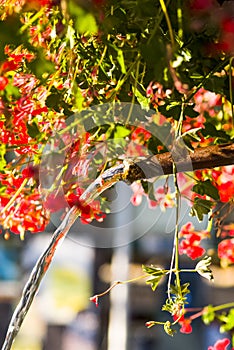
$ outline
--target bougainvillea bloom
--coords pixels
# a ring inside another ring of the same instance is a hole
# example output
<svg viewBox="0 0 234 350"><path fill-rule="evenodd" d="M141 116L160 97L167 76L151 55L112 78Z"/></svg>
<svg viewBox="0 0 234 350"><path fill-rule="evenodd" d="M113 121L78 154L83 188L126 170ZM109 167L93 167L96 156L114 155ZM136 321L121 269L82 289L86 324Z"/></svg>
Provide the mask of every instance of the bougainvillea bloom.
<svg viewBox="0 0 234 350"><path fill-rule="evenodd" d="M209 345L208 350L227 350L228 345L230 344L230 340L227 338L223 338L225 339L221 339L217 341L214 345L215 346L210 346Z"/></svg>

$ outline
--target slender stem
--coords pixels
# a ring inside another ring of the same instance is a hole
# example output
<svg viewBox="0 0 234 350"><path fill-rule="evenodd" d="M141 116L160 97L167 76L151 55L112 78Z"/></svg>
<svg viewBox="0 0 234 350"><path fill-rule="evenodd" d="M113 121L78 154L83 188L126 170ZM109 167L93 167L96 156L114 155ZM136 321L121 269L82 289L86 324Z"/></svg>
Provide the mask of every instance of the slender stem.
<svg viewBox="0 0 234 350"><path fill-rule="evenodd" d="M173 171L174 181L176 196L176 216L175 235L174 233L175 240L174 245L175 243L175 273L178 290L181 296L181 284L180 279L179 260L179 225L180 207L181 203L180 202L180 193L178 184L177 179L176 166L174 162L173 164Z"/></svg>
<svg viewBox="0 0 234 350"><path fill-rule="evenodd" d="M227 303L213 307L213 311L218 311L229 308L234 307L234 302L229 302L231 303Z"/></svg>
<svg viewBox="0 0 234 350"><path fill-rule="evenodd" d="M164 13L162 11L160 7L159 10L158 9L156 18L155 22L155 25L152 31L151 32L150 36L148 40L148 44L152 43L151 42L154 38L155 34L156 34L159 27L163 18ZM169 5L170 0L167 0L166 7Z"/></svg>
<svg viewBox="0 0 234 350"><path fill-rule="evenodd" d="M173 50L175 47L175 42L174 38L173 31L170 19L168 14L166 5L165 4L164 0L159 0L162 10L166 19L167 24L169 32L171 42Z"/></svg>
<svg viewBox="0 0 234 350"><path fill-rule="evenodd" d="M231 308L234 307L234 302L229 302L231 303L228 303L216 306L211 308L211 306L209 306L209 308L210 310L216 312L214 311L219 311L225 309ZM204 307L202 310L195 314L189 317L190 320L193 320L197 318L202 316L207 311L207 307Z"/></svg>
<svg viewBox="0 0 234 350"><path fill-rule="evenodd" d="M174 237L173 248L171 258L171 260L169 274L167 286L167 289L168 299L171 299L170 291L170 287L172 278L172 273L174 272L173 268L175 259L175 235Z"/></svg>
<svg viewBox="0 0 234 350"><path fill-rule="evenodd" d="M232 121L231 123L233 128L234 125L234 112L233 99L233 95L232 78L232 65L234 58L234 57L232 57L230 58L229 67L229 89L230 99L231 107Z"/></svg>
<svg viewBox="0 0 234 350"><path fill-rule="evenodd" d="M182 11L181 0L178 0L177 14L178 26L178 36L182 41L183 37L183 16Z"/></svg>
<svg viewBox="0 0 234 350"><path fill-rule="evenodd" d="M134 82L133 93L132 97L131 104L128 115L126 120L126 124L128 124L131 117L135 101L135 97L137 86L138 81L139 77L139 72L140 60L137 61L136 70L136 76Z"/></svg>
<svg viewBox="0 0 234 350"><path fill-rule="evenodd" d="M39 10L41 11L36 12L35 15L32 16L27 23L24 24L20 29L20 33L22 33L29 27L34 23L32 22L34 22L42 16L45 10L45 8L43 7Z"/></svg>

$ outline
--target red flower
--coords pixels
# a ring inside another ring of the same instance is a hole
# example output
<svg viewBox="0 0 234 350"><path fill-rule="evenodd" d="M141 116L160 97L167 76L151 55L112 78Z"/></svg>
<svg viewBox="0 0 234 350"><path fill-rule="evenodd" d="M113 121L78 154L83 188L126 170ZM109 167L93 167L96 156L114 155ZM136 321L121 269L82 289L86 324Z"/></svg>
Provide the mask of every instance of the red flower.
<svg viewBox="0 0 234 350"><path fill-rule="evenodd" d="M185 334L189 334L193 332L192 331L191 320L187 319L185 319L181 322L178 323L181 325L180 332Z"/></svg>
<svg viewBox="0 0 234 350"><path fill-rule="evenodd" d="M10 61L5 61L2 65L2 71L6 72L9 71L15 71L18 67L19 69L19 64L13 61L14 60L8 60Z"/></svg>
<svg viewBox="0 0 234 350"><path fill-rule="evenodd" d="M223 338L225 339L221 339L217 341L214 345L215 346L210 346L209 345L208 350L227 350L227 346L230 344L230 340L227 338Z"/></svg>
<svg viewBox="0 0 234 350"><path fill-rule="evenodd" d="M180 331L181 333L188 334L192 333L192 329L191 322L193 322L189 319L187 319L185 318L183 313L181 314L182 309L175 314L173 316L174 321L177 321L180 325L181 326Z"/></svg>
<svg viewBox="0 0 234 350"><path fill-rule="evenodd" d="M181 228L181 230L178 236L182 239L181 240L179 244L179 253L181 254L185 254L194 260L200 257L205 253L205 249L204 248L200 246L202 239L207 238L209 232L205 231L195 231L194 227L191 222L189 222Z"/></svg>
<svg viewBox="0 0 234 350"><path fill-rule="evenodd" d="M131 136L131 139L136 142L140 144L145 144L151 137L152 136L150 132L141 127L137 127L133 132Z"/></svg>
<svg viewBox="0 0 234 350"><path fill-rule="evenodd" d="M212 175L215 180L214 184L217 188L219 192L221 202L226 202L230 201L231 198L234 197L234 180L233 182L234 174L234 165L229 165L231 166L224 166L217 171L215 170L212 171Z"/></svg>
<svg viewBox="0 0 234 350"><path fill-rule="evenodd" d="M98 307L98 296L96 295L92 297L90 297L90 301L94 302L96 307Z"/></svg>
<svg viewBox="0 0 234 350"><path fill-rule="evenodd" d="M0 91L4 90L7 85L8 85L9 81L6 77L2 76L0 76Z"/></svg>
<svg viewBox="0 0 234 350"><path fill-rule="evenodd" d="M4 194L0 195L0 209L2 213L0 220L0 225L14 233L19 234L23 237L25 231L38 232L43 231L48 223L48 214L43 207L42 204L41 198L36 188L32 192L31 187L27 187L27 182L24 181L28 178L26 169L25 172L20 176L5 174L0 174L1 183L7 187ZM12 203L10 202L13 197L15 199ZM20 189L19 193L16 192Z"/></svg>

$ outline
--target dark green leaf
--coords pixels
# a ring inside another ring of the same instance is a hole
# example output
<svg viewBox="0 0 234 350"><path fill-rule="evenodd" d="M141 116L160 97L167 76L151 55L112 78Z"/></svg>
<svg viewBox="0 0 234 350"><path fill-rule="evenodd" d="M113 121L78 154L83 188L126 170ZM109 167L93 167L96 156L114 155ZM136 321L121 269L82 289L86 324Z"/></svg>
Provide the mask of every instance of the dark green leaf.
<svg viewBox="0 0 234 350"><path fill-rule="evenodd" d="M39 135L40 135L40 130L39 130L37 125L35 121L29 124L27 121L27 131L30 137L35 138Z"/></svg>
<svg viewBox="0 0 234 350"><path fill-rule="evenodd" d="M212 198L216 200L218 200L220 199L218 190L217 189L211 182L208 178L207 180L203 181L199 181L196 185L193 186L192 191L193 191L203 196L203 195L207 195Z"/></svg>
<svg viewBox="0 0 234 350"><path fill-rule="evenodd" d="M146 194L148 194L149 199L155 201L157 201L155 195L155 193L154 184L150 182L144 181L142 181L142 186Z"/></svg>
<svg viewBox="0 0 234 350"><path fill-rule="evenodd" d="M54 93L54 94L49 95L46 100L46 103L47 107L52 108L53 108L57 111L59 111L59 106L61 102L61 95L57 94Z"/></svg>
<svg viewBox="0 0 234 350"><path fill-rule="evenodd" d="M203 215L204 215L208 214L211 210L212 206L213 208L214 203L213 201L202 199L197 197L194 199L194 203L191 209L190 214L197 217L199 221L202 221L203 219Z"/></svg>
<svg viewBox="0 0 234 350"><path fill-rule="evenodd" d="M228 141L230 140L230 136L226 134L227 133L222 130L217 130L215 126L212 124L208 122L204 124L205 126L205 128L201 130L201 134L202 133L204 137L216 137L216 138Z"/></svg>

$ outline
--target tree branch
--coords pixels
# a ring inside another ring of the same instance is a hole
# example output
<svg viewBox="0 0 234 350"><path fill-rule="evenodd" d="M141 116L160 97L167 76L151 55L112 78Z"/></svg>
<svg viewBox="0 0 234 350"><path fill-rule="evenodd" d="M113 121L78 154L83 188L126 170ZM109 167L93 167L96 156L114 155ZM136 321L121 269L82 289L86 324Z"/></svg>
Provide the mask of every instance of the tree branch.
<svg viewBox="0 0 234 350"><path fill-rule="evenodd" d="M224 144L222 145L217 145L209 146L202 148L198 148L193 151L195 152L188 152L183 158L183 155L178 156L178 152L167 152L162 154L158 154L137 162L130 165L128 174L126 180L131 183L137 180L148 179L158 176L172 174L173 172L173 161L176 164L177 172L187 172L200 169L212 168L220 166L230 165L234 164L234 144Z"/></svg>

